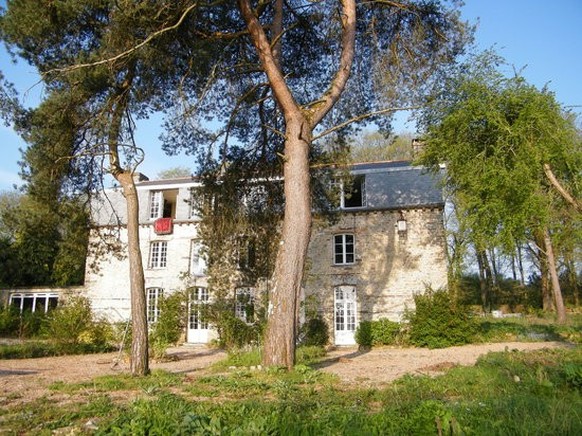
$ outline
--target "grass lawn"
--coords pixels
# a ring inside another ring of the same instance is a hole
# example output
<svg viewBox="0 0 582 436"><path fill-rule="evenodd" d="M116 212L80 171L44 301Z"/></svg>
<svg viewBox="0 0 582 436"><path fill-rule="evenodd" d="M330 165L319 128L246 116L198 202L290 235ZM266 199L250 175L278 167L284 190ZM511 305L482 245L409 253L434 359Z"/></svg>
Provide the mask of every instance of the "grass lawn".
<svg viewBox="0 0 582 436"><path fill-rule="evenodd" d="M459 434L498 435L516 434L531 435L582 435L582 346L567 349L544 350L530 353L513 352L491 353L481 358L475 367L456 367L439 377L407 376L382 389L365 389L343 384L333 377L302 364L292 372L278 370L258 371L216 369L216 373L195 379L158 371L148 377L112 376L98 378L83 384L54 384L52 396L17 406L3 407L0 399L0 434L92 434L165 435L184 434L219 435L223 434L256 435L270 434L311 435L344 434L444 435Z"/></svg>

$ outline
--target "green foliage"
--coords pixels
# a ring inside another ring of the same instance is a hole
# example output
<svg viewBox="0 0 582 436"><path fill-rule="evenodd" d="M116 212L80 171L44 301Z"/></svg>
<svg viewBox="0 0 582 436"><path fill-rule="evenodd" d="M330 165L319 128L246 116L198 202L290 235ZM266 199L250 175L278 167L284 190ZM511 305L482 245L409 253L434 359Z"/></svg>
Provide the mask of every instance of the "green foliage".
<svg viewBox="0 0 582 436"><path fill-rule="evenodd" d="M418 346L425 346L431 348L439 348L470 343L476 332L476 324L468 308L457 302L447 290L436 290L427 289L426 293L414 295L415 310L406 312L405 317L409 324L409 337L412 344Z"/></svg>
<svg viewBox="0 0 582 436"><path fill-rule="evenodd" d="M321 317L315 317L307 320L300 328L300 344L307 346L326 346L329 342L329 329L327 323Z"/></svg>
<svg viewBox="0 0 582 436"><path fill-rule="evenodd" d="M216 363L214 366L217 369L225 369L232 366L239 367L247 367L261 365L261 347L254 347L249 350L248 348L230 350L226 359ZM315 363L325 356L326 352L324 347L312 345L313 346L300 345L296 351L296 365L309 365Z"/></svg>
<svg viewBox="0 0 582 436"><path fill-rule="evenodd" d="M0 359L22 359L52 356L60 354L55 348L53 344L47 342L31 341L24 341L24 342L13 344L6 344L0 345Z"/></svg>
<svg viewBox="0 0 582 436"><path fill-rule="evenodd" d="M0 308L0 335L6 337L15 336L19 330L20 318L20 311L16 307L9 305Z"/></svg>
<svg viewBox="0 0 582 436"><path fill-rule="evenodd" d="M152 356L156 359L162 359L165 355L166 349L170 346L178 343L186 325L185 312L186 314L187 294L180 292L175 292L168 296L165 296L158 302L160 311L158 319L151 327L149 335L149 343L153 351Z"/></svg>
<svg viewBox="0 0 582 436"><path fill-rule="evenodd" d="M306 345L302 345L297 348L296 353L296 365L310 365L316 363L326 356L326 351L324 347L315 345L308 346Z"/></svg>
<svg viewBox="0 0 582 436"><path fill-rule="evenodd" d="M21 339L36 337L40 335L42 326L46 316L43 312L32 312L28 309L21 313L19 309L14 306L9 305L4 307L0 307L0 335L7 337L17 337Z"/></svg>
<svg viewBox="0 0 582 436"><path fill-rule="evenodd" d="M219 332L220 338L220 345L228 349L233 348L240 348L249 344L261 344L263 325L259 323L248 324L238 318L234 314L230 313L224 315L221 320L222 321Z"/></svg>
<svg viewBox="0 0 582 436"><path fill-rule="evenodd" d="M43 329L46 337L54 344L57 349L66 354L73 353L88 349L93 350L105 350L109 348L109 343L112 337L112 331L111 326L107 323L94 318L89 300L85 297L79 296L68 296L64 301L60 302L59 306L48 314L46 322Z"/></svg>
<svg viewBox="0 0 582 436"><path fill-rule="evenodd" d="M566 341L572 343L578 344L582 343L582 330L581 315L571 315L566 324L558 325L554 323L550 320L533 316L525 316L499 319L488 317L474 319L477 324L477 330L474 337L474 342L496 342L519 341L543 341L547 340L558 341Z"/></svg>
<svg viewBox="0 0 582 436"><path fill-rule="evenodd" d="M355 340L357 344L363 347L371 347L373 339L372 338L372 321L361 321L358 326L355 332Z"/></svg>
<svg viewBox="0 0 582 436"><path fill-rule="evenodd" d="M413 156L412 143L413 138L411 134L405 134L397 136L392 136L387 137L381 133L377 132L364 132L352 139L350 146L350 160L355 163L382 161L405 160L412 160Z"/></svg>
<svg viewBox="0 0 582 436"><path fill-rule="evenodd" d="M367 347L381 345L393 345L400 342L401 324L384 318L374 321L361 321L356 331L355 336L356 342L361 346Z"/></svg>
<svg viewBox="0 0 582 436"><path fill-rule="evenodd" d="M260 371L237 371L191 379L184 383L184 376L154 371L150 377L133 377L127 374L110 375L80 384L59 383L52 386L53 391L67 394L67 407L51 398L43 398L24 403L7 400L2 412L0 431L41 434L65 430L70 433L85 433L89 418L97 424L96 434L323 434L458 435L465 434L488 435L515 434L576 435L582 431L582 399L580 390L582 349L578 347L524 352L508 351L488 354L479 359L474 367L456 367L438 377L406 376L387 386L367 388L342 384L320 372L303 365L290 372ZM111 391L121 392L129 399L125 401Z"/></svg>

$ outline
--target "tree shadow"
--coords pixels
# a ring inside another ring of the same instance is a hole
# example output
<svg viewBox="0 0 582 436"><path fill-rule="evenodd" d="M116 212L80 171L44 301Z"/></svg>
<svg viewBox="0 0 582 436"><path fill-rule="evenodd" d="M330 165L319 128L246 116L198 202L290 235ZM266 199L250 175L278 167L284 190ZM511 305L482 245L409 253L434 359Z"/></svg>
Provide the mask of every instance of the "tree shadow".
<svg viewBox="0 0 582 436"><path fill-rule="evenodd" d="M366 347L362 347L354 351L350 350L346 350L345 354L335 355L320 361L311 365L313 369L320 369L324 368L329 367L342 362L342 360L347 360L355 358L369 353L370 349Z"/></svg>

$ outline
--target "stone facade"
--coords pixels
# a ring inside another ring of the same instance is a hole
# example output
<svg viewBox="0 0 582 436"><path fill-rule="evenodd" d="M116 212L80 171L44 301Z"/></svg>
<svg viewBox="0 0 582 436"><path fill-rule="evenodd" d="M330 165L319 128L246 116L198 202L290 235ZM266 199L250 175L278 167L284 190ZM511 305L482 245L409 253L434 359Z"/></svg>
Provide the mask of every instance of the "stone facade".
<svg viewBox="0 0 582 436"><path fill-rule="evenodd" d="M335 338L335 289L344 285L354 286L356 295L355 316L356 325L363 320L374 320L385 318L399 322L406 308L414 309L413 294L424 292L427 285L437 289L447 285L445 242L442 207L399 210L346 212L335 225L330 226L320 221L314 225L308 255L309 259L305 282L305 296L315 298L319 306L319 313L330 327L331 338ZM334 236L344 234L354 235L355 257L353 264L339 265L334 264ZM406 223L406 231L399 231L397 222L403 219Z"/></svg>
<svg viewBox="0 0 582 436"><path fill-rule="evenodd" d="M304 279L304 298L318 302L317 311L327 321L333 342L339 345L354 343L354 332L360 321L386 318L397 321L401 319L406 308L413 308L413 295L424 292L426 287L439 288L447 285L446 248L443 221L444 202L436 177L406 162L381 162L354 165L349 169L353 176L351 189L342 189L337 221L332 224L315 217ZM213 299L206 288L205 263L199 252L198 221L191 207L191 191L199 185L194 178L152 181L139 177L136 185L140 206L140 241L148 302L148 316L156 316L156 305L159 297L180 290L189 290L190 299L197 303L188 307L186 341L191 342L206 342L216 335L192 308ZM84 288L80 292L89 298L97 315L104 315L112 321L127 321L130 315L129 267L125 252L127 240L125 202L120 189L109 189L91 202L94 229L91 233ZM17 293L4 294L6 300Z"/></svg>

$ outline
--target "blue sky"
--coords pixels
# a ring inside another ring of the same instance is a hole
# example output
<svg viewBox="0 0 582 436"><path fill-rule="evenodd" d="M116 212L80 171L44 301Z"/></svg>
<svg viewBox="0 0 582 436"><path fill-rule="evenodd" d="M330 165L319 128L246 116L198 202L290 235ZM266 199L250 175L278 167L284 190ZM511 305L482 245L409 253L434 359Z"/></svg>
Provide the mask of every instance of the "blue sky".
<svg viewBox="0 0 582 436"><path fill-rule="evenodd" d="M578 114L582 114L582 57L580 53L582 46L582 32L579 27L582 20L582 0L555 0L551 2L540 0L467 0L461 11L464 19L477 24L476 43L480 49L494 47L512 66L506 73L511 74L513 68L520 71L530 83L540 88L546 85L555 93L559 102L566 106L572 106ZM169 157L162 153L158 139L160 120L151 120L148 127L138 129L137 140L146 149L146 158L139 170L153 178L162 170L178 166L187 166L195 164L193 158L185 155ZM18 149L26 146L13 131L0 123L0 190L11 189L12 185L20 183L17 163L21 156ZM21 62L14 66L5 51L0 49L0 67L7 79L15 83L21 92L21 101L27 106L35 106L42 96L42 87L36 84L38 78L32 68ZM397 130L412 129L401 123Z"/></svg>

